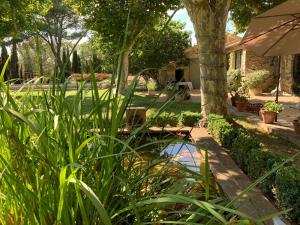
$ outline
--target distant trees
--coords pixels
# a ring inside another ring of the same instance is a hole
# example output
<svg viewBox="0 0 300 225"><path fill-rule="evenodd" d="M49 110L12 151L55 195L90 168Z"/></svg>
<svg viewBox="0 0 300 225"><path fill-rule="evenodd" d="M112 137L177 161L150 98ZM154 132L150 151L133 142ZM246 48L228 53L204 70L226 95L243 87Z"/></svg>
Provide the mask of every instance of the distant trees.
<svg viewBox="0 0 300 225"><path fill-rule="evenodd" d="M118 1L112 0L92 0L88 1L80 1L81 11L87 16L86 21L89 28L98 32L104 42L108 43L112 43L116 53L122 57L122 71L119 77L120 81L121 90L126 87L129 65L129 56L133 48L141 34L147 27L152 27L157 23L159 18L166 17L168 11L171 10L177 9L180 5L178 0L142 0L132 1L122 0Z"/></svg>
<svg viewBox="0 0 300 225"><path fill-rule="evenodd" d="M81 61L79 56L77 52L77 51L76 49L73 53L72 60L72 72L75 73L79 73L83 72L81 70Z"/></svg>
<svg viewBox="0 0 300 225"><path fill-rule="evenodd" d="M83 35L84 31L82 29L80 18L73 9L69 3L68 5L66 0L51 0L51 4L44 6L47 8L39 12L37 23L38 27L38 33L43 40L48 44L55 58L57 67L59 71L57 72L61 72L64 70L63 55L62 50L63 44L63 40L73 40L79 38Z"/></svg>

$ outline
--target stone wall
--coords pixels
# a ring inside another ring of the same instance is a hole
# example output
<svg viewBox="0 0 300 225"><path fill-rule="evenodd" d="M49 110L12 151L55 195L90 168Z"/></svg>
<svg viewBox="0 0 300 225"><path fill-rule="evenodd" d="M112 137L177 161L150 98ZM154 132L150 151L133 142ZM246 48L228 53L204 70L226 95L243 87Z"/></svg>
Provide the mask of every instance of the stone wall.
<svg viewBox="0 0 300 225"><path fill-rule="evenodd" d="M274 57L263 57L257 56L254 52L248 51L244 51L245 57L244 61L245 65L244 64L244 69L241 73L245 76L250 73L254 71L261 70L266 70L270 72L270 74L269 79L268 79L264 82L263 89L264 92L270 92L270 91L275 89L276 87L276 79L274 71L273 58Z"/></svg>
<svg viewBox="0 0 300 225"><path fill-rule="evenodd" d="M283 56L281 59L281 83L280 81L281 89L282 91L291 94L293 94L293 92L292 88L294 80L293 81L293 76L294 56L292 55L288 55L290 56Z"/></svg>

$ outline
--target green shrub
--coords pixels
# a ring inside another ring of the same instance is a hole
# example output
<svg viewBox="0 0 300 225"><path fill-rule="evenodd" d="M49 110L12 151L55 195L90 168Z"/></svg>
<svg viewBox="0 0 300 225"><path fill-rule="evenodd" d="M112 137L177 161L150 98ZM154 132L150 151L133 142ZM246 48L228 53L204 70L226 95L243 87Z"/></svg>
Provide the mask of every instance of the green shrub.
<svg viewBox="0 0 300 225"><path fill-rule="evenodd" d="M156 121L156 125L160 127L167 127L165 126L169 125L174 127L177 126L178 122L178 118L175 113L161 113L161 114L157 116Z"/></svg>
<svg viewBox="0 0 300 225"><path fill-rule="evenodd" d="M258 139L243 129L235 128L221 116L217 115L210 115L208 119L209 123L208 128L212 134L222 145L230 150L230 155L243 171L251 178L256 179L262 176L280 163L284 162L284 158L273 153L267 149L263 149ZM300 170L287 164L284 168L266 178L259 186L264 193L272 197L274 197L273 189L275 188L276 192L276 198L283 209L293 208L289 215L293 221L300 222Z"/></svg>
<svg viewBox="0 0 300 225"><path fill-rule="evenodd" d="M246 86L249 88L262 88L263 85L265 80L269 77L270 73L269 71L265 70L258 70L253 72L252 72L246 75L245 82Z"/></svg>
<svg viewBox="0 0 300 225"><path fill-rule="evenodd" d="M245 131L243 130L239 130L237 139L233 140L231 151L231 155L232 157L241 168L245 171L246 167L247 169L247 164L250 159L250 153L253 149L257 149L261 147L258 140L250 135Z"/></svg>
<svg viewBox="0 0 300 225"><path fill-rule="evenodd" d="M192 127L196 126L199 121L202 117L200 113L192 112L185 112L181 113L181 114L179 118L179 123L184 126Z"/></svg>
<svg viewBox="0 0 300 225"><path fill-rule="evenodd" d="M237 136L239 131L233 127L234 126L229 123L224 118L224 117L218 115L210 114L208 120L208 128L211 133L223 147L230 148L231 148L232 144L234 140Z"/></svg>
<svg viewBox="0 0 300 225"><path fill-rule="evenodd" d="M265 103L265 104L263 108L264 110L273 112L278 113L282 112L284 108L283 109L283 105L275 102L269 102Z"/></svg>
<svg viewBox="0 0 300 225"><path fill-rule="evenodd" d="M147 89L150 91L155 91L157 88L157 84L155 80L154 79L150 79L147 83Z"/></svg>
<svg viewBox="0 0 300 225"><path fill-rule="evenodd" d="M300 169L297 168L293 166L289 166L281 169L277 172L275 180L276 194L276 196L279 202L280 206L284 209L294 208L293 209L289 214L289 217L295 222L300 224Z"/></svg>
<svg viewBox="0 0 300 225"><path fill-rule="evenodd" d="M229 92L230 92L233 97L234 93L237 93L239 89L242 85L242 79L241 72L238 68L238 70L234 70L230 69L232 70L228 70L227 75L227 80Z"/></svg>

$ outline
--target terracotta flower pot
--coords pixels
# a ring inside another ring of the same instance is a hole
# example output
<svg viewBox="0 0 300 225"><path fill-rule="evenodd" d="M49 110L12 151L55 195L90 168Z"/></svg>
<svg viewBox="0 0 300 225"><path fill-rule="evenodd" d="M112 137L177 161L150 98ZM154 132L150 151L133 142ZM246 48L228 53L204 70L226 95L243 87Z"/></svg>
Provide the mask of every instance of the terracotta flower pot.
<svg viewBox="0 0 300 225"><path fill-rule="evenodd" d="M236 104L237 109L239 112L243 112L246 111L247 107L247 102L242 102L238 100L237 99Z"/></svg>
<svg viewBox="0 0 300 225"><path fill-rule="evenodd" d="M266 124L270 124L274 123L277 113L271 111L261 110L261 114L263 122Z"/></svg>
<svg viewBox="0 0 300 225"><path fill-rule="evenodd" d="M300 121L298 120L294 120L293 123L295 132L298 134L300 134Z"/></svg>
<svg viewBox="0 0 300 225"><path fill-rule="evenodd" d="M262 94L262 89L260 88L253 88L249 89L249 92L251 96L256 96Z"/></svg>
<svg viewBox="0 0 300 225"><path fill-rule="evenodd" d="M148 96L155 96L156 95L156 91L148 90Z"/></svg>

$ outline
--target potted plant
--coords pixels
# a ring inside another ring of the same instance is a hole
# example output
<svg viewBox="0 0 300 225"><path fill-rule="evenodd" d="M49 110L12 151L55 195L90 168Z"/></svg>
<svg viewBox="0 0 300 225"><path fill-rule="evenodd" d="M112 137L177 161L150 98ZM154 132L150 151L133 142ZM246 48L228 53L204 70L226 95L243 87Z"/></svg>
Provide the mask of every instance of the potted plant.
<svg viewBox="0 0 300 225"><path fill-rule="evenodd" d="M262 89L264 84L266 80L270 75L269 71L265 70L259 70L246 74L245 83L245 85L249 88L249 92L251 96L256 96L262 93Z"/></svg>
<svg viewBox="0 0 300 225"><path fill-rule="evenodd" d="M295 120L293 121L294 129L297 134L300 134L300 116Z"/></svg>
<svg viewBox="0 0 300 225"><path fill-rule="evenodd" d="M238 111L241 112L242 112L246 111L248 102L248 98L245 96L238 96L237 100L236 101L236 106Z"/></svg>
<svg viewBox="0 0 300 225"><path fill-rule="evenodd" d="M241 74L240 70L235 70L229 69L231 70L228 70L227 74L228 90L231 96L231 99L232 105L236 107L236 101L238 98L238 91L241 87L242 85L242 81Z"/></svg>
<svg viewBox="0 0 300 225"><path fill-rule="evenodd" d="M155 92L157 88L157 84L155 80L153 79L149 79L148 83L147 81L147 86L148 94L149 96L153 96L157 93Z"/></svg>
<svg viewBox="0 0 300 225"><path fill-rule="evenodd" d="M283 108L283 105L275 102L267 102L261 110L261 115L264 123L269 124L274 123L276 117L278 113L282 112Z"/></svg>
<svg viewBox="0 0 300 225"><path fill-rule="evenodd" d="M169 84L166 88L167 96L170 97L173 95L174 99L175 98L175 94L174 96L175 93L175 89L176 90L174 86L170 85Z"/></svg>

